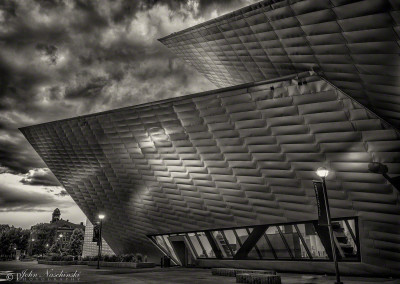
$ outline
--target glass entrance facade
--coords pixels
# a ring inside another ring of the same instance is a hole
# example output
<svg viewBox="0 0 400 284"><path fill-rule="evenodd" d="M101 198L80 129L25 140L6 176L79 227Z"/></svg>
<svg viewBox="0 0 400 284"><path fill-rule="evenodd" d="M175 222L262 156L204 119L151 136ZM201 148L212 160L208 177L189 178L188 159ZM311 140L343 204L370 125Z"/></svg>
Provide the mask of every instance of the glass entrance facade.
<svg viewBox="0 0 400 284"><path fill-rule="evenodd" d="M260 260L296 260L329 261L331 258L331 249L327 227L319 226L317 221L305 221L307 222L255 226L251 227L247 227L187 232L158 235L149 235L149 237L156 246L173 260L176 264L180 264L172 247L169 241L169 237L182 236L185 240L185 242L196 259L232 259L243 260L247 259ZM339 261L359 261L360 257L358 231L358 221L355 216L354 218L333 219L334 242L339 256Z"/></svg>

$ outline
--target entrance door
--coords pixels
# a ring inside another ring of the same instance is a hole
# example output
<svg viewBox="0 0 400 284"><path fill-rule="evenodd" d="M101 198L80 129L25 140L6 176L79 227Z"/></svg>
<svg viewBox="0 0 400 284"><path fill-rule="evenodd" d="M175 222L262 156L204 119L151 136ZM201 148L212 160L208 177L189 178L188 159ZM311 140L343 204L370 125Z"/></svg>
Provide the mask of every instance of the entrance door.
<svg viewBox="0 0 400 284"><path fill-rule="evenodd" d="M188 262L187 251L186 247L183 241L171 241L171 243L175 252L176 255L181 263L183 267L186 267Z"/></svg>
<svg viewBox="0 0 400 284"><path fill-rule="evenodd" d="M191 251L189 250L185 241L184 236L170 236L169 239L172 246L177 257L181 263L183 267L193 266L195 260L192 255Z"/></svg>

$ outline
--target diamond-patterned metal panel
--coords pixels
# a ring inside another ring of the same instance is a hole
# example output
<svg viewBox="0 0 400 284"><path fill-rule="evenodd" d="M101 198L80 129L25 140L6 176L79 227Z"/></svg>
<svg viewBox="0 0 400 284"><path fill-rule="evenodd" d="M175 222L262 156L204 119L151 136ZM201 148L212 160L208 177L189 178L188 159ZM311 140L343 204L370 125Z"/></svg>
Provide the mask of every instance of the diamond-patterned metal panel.
<svg viewBox="0 0 400 284"><path fill-rule="evenodd" d="M266 0L161 39L159 40L176 54L192 65L218 87L225 87L243 83L275 78L297 72L313 70L318 72L343 91L397 127L400 127L400 25L399 1L389 0L336 1L332 0Z"/></svg>
<svg viewBox="0 0 400 284"><path fill-rule="evenodd" d="M315 170L323 165L333 169L327 184L333 217L359 216L363 227L360 231L361 253L380 260L383 253L391 256L384 261L390 265L398 265L400 255L391 248L400 246L398 237L400 211L398 193L381 175L368 172L368 163L374 161L382 162L389 166L390 174L400 175L400 145L399 134L395 129L320 77L307 74L275 81L251 84L100 113L22 128L22 132L90 220L94 222L99 212L105 212L104 237L115 252L139 251L150 254L158 253L145 234L155 234L309 220L316 219L316 207L312 181L316 179Z"/></svg>

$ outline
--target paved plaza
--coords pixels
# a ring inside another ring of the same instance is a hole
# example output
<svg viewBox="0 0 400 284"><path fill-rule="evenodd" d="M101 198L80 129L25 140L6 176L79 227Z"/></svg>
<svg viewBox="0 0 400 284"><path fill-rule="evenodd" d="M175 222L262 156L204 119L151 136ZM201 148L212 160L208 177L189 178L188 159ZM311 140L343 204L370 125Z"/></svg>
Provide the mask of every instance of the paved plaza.
<svg viewBox="0 0 400 284"><path fill-rule="evenodd" d="M235 279L230 277L212 276L210 269L180 268L170 268L162 269L158 267L150 269L142 269L102 268L98 270L94 267L83 265L60 266L37 264L37 262L28 262L10 261L8 262L0 262L0 282L23 283L117 283L153 284L164 283L188 283L192 284L197 283L208 284L219 283L235 283ZM308 283L323 284L334 283L334 277L321 275L304 275L283 273L282 278L282 284ZM373 283L400 284L400 279L353 277L346 276L341 280L346 284L364 284ZM20 279L16 282L17 273L20 273L19 279L24 270L28 277L25 279ZM6 280L9 274L14 275L11 281ZM46 277L51 274L53 277ZM68 274L69 279L65 279Z"/></svg>

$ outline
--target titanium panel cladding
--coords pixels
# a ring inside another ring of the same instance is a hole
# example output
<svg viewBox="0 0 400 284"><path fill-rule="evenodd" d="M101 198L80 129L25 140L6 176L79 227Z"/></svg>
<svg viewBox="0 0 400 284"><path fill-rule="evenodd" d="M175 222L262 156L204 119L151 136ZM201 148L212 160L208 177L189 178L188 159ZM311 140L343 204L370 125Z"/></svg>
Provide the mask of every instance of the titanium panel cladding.
<svg viewBox="0 0 400 284"><path fill-rule="evenodd" d="M362 104L397 127L400 127L400 46L400 22L399 1L389 0L338 1L334 0L304 0L276 1L266 0L250 6L160 39L161 42L177 55L193 66L218 87L223 87L269 79L304 71L315 71Z"/></svg>
<svg viewBox="0 0 400 284"><path fill-rule="evenodd" d="M400 254L391 248L399 246L399 193L381 175L368 172L368 162L379 161L389 166L389 175L399 175L400 144L398 131L319 76L304 74L270 82L263 82L116 110L23 128L22 132L92 223L100 211L105 213L104 238L116 253L139 251L150 256L159 254L146 235L267 224L316 220L317 213L312 180L317 178L314 171L321 166L328 166L332 172L326 180L333 218L359 216L362 260L368 263L379 263L388 268L399 267Z"/></svg>

